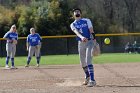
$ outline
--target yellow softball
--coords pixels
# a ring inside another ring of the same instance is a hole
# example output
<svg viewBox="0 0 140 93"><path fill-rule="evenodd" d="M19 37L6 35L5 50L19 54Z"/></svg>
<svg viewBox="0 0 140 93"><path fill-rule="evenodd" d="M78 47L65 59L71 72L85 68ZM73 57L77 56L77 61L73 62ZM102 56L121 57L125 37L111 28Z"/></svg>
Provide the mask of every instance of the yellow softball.
<svg viewBox="0 0 140 93"><path fill-rule="evenodd" d="M110 39L109 38L105 38L104 41L105 44L110 44Z"/></svg>

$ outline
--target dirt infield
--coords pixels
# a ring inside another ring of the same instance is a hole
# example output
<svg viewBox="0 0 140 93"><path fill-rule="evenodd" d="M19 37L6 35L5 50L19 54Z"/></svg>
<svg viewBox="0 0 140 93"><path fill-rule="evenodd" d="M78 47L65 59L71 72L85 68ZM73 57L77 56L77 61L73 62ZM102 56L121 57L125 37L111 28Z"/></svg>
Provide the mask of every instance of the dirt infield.
<svg viewBox="0 0 140 93"><path fill-rule="evenodd" d="M97 83L98 84L94 87L89 88L81 85L84 79L84 74L80 66L81 65L67 65L59 66L61 65L55 66L42 66L39 68L37 68L33 66L28 68L20 67L17 69L13 70L9 70L3 69L1 66L0 71L0 93L140 93L140 63L127 63L121 64L115 63L117 64L95 64L95 76Z"/></svg>

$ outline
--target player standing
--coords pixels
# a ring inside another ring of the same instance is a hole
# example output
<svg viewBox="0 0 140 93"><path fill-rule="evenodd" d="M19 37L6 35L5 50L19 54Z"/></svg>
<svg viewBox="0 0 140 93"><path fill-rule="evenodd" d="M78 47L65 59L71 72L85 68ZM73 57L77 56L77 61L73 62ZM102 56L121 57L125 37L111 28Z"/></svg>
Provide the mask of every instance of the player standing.
<svg viewBox="0 0 140 93"><path fill-rule="evenodd" d="M88 87L92 87L96 85L96 82L94 78L94 68L92 62L92 52L93 44L94 46L93 40L96 41L95 36L93 29L92 23L91 23L90 19L84 18L81 17L82 12L81 11L79 8L75 8L77 9L73 9L73 15L75 19L76 20L72 23L71 24L70 26L73 32L77 35L78 45L78 50L81 64L86 76L85 77L85 83L84 81L83 85L87 85ZM92 35L93 33L93 37Z"/></svg>
<svg viewBox="0 0 140 93"><path fill-rule="evenodd" d="M5 67L6 69L10 69L9 64L8 66L9 60L11 57L11 61L12 65L11 68L14 69L15 67L14 63L14 59L16 51L16 46L18 38L18 35L16 29L16 25L12 25L9 31L5 34L3 38L5 38L7 40L6 47L7 55L6 59L6 63Z"/></svg>
<svg viewBox="0 0 140 93"><path fill-rule="evenodd" d="M41 41L42 39L38 33L35 33L35 29L33 28L31 28L30 31L30 33L27 37L27 39L26 44L28 53L27 64L26 63L25 67L29 67L29 62L30 64L31 59L34 54L34 52L37 60L37 67L39 67L40 59L41 55L40 55Z"/></svg>

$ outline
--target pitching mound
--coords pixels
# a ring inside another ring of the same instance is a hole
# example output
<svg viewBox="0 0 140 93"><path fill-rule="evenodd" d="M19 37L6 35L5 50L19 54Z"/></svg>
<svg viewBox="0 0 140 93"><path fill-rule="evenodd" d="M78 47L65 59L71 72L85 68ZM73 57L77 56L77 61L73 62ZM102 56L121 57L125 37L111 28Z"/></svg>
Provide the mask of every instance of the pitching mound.
<svg viewBox="0 0 140 93"><path fill-rule="evenodd" d="M57 83L55 84L59 86L60 86L64 87L62 86L66 87L77 86L81 86L82 84L81 80L78 80L74 79L76 80L68 79L66 80L63 81L65 82Z"/></svg>

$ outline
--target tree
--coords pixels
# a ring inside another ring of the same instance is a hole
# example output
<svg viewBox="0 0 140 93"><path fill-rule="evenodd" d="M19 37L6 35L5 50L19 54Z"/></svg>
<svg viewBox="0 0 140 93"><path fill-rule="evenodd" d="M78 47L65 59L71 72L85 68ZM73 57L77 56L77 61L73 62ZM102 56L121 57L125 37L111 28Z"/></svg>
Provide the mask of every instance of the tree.
<svg viewBox="0 0 140 93"><path fill-rule="evenodd" d="M124 0L124 2L125 2L128 13L128 20L127 24L129 28L130 33L131 32L134 32L136 27L136 23L137 17L136 15L138 11L139 11L138 6L140 2L139 0Z"/></svg>

